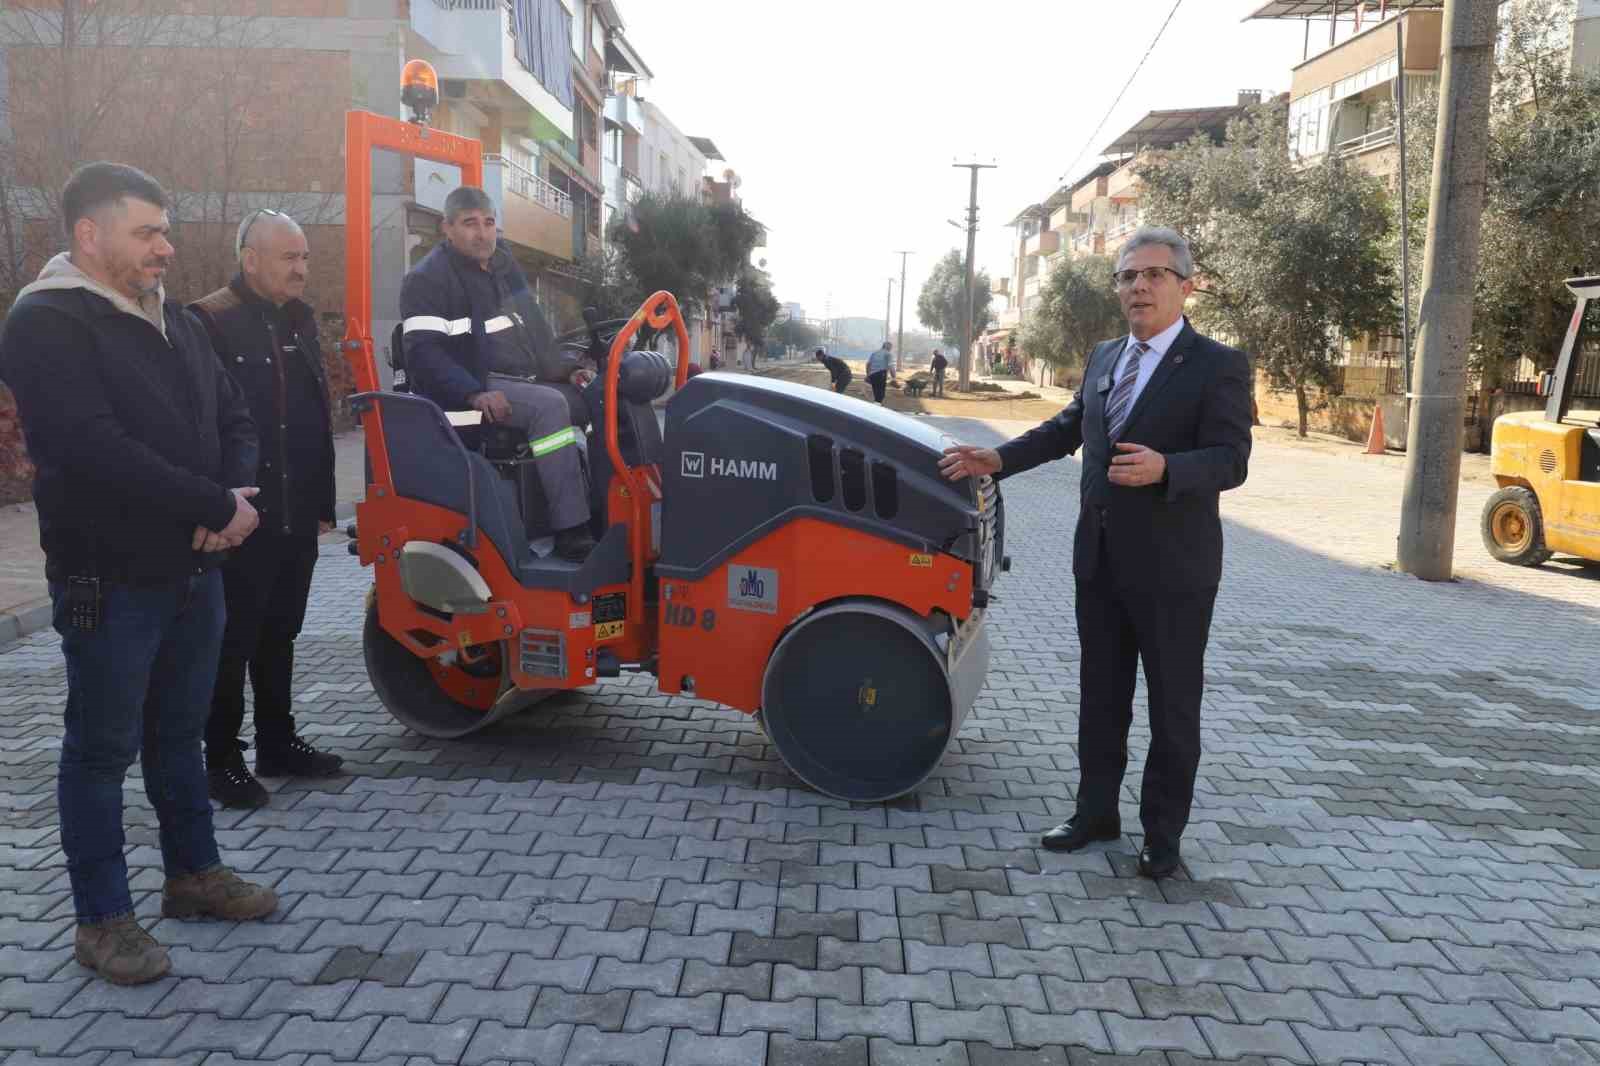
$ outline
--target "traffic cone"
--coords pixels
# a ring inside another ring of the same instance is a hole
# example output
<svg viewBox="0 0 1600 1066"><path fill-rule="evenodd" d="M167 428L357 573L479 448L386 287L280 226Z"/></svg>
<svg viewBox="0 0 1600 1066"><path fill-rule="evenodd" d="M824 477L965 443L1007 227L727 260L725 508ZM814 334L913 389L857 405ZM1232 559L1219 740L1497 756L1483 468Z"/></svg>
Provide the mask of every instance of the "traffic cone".
<svg viewBox="0 0 1600 1066"><path fill-rule="evenodd" d="M1372 455L1382 455L1386 453L1382 404L1378 402L1375 407L1365 454Z"/></svg>

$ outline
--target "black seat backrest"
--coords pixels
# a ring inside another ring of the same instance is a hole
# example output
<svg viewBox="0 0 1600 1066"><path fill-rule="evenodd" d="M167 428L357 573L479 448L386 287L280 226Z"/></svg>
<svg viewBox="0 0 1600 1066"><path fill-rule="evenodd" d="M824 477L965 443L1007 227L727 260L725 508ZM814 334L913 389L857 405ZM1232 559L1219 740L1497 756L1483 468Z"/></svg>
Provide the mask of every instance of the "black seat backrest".
<svg viewBox="0 0 1600 1066"><path fill-rule="evenodd" d="M479 535L491 541L513 572L528 560L528 547L514 487L481 455L465 448L438 405L424 397L381 391L352 397L357 403L378 403L395 493L399 497L431 504L464 516L475 515Z"/></svg>

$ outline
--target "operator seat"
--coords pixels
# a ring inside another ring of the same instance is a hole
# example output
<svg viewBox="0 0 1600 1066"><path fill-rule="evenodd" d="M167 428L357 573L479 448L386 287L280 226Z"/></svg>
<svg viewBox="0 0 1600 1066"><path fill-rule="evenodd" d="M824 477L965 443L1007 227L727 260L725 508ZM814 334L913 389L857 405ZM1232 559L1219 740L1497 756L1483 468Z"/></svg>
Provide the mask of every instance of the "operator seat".
<svg viewBox="0 0 1600 1066"><path fill-rule="evenodd" d="M598 511L597 546L582 564L535 555L528 541L543 534L530 519L547 513L539 482L530 465L516 456L527 447L519 431L491 425L456 425L432 399L397 390L352 396L355 410L378 406L396 495L463 514L481 537L491 542L524 587L563 588L574 594L626 580L628 571L628 531L625 526L605 527L604 494ZM659 352L628 352L619 371L619 445L628 464L659 463L666 451L652 402L672 386L672 366ZM609 486L612 471L603 441L603 416L588 435L593 482Z"/></svg>

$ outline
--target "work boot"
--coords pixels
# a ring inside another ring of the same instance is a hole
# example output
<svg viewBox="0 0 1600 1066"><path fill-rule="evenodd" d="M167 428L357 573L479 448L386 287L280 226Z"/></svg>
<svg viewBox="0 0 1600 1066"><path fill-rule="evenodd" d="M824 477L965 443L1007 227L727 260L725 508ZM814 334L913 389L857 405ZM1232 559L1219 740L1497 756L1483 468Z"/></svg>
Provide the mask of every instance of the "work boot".
<svg viewBox="0 0 1600 1066"><path fill-rule="evenodd" d="M74 955L77 962L116 985L137 985L155 981L169 972L171 964L167 950L139 925L131 913L97 923L76 925Z"/></svg>
<svg viewBox="0 0 1600 1066"><path fill-rule="evenodd" d="M251 773L243 760L243 744L235 742L214 747L208 745L206 753L209 796L223 807L231 809L251 809L266 806L269 801L269 793Z"/></svg>
<svg viewBox="0 0 1600 1066"><path fill-rule="evenodd" d="M286 743L257 741L256 772L262 776L271 777L325 777L340 773L343 762L342 757L333 753L321 752L297 735L291 735Z"/></svg>
<svg viewBox="0 0 1600 1066"><path fill-rule="evenodd" d="M559 531L555 535L554 553L561 559L574 562L582 562L594 548L596 544L587 524L583 524Z"/></svg>
<svg viewBox="0 0 1600 1066"><path fill-rule="evenodd" d="M229 868L219 864L211 869L193 874L167 878L163 888L162 915L169 918L210 917L233 921L241 921L262 918L274 911L279 903L276 894L271 888L242 880Z"/></svg>

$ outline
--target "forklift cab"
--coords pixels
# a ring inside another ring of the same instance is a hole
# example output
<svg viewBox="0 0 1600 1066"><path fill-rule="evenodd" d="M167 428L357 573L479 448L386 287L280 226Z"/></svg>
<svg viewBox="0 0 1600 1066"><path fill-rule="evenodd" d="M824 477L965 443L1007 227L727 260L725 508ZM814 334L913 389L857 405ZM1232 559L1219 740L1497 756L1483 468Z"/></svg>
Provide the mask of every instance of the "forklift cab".
<svg viewBox="0 0 1600 1066"><path fill-rule="evenodd" d="M1574 409L1573 400L1579 378L1585 315L1592 300L1600 299L1600 274L1567 279L1566 286L1578 300L1555 368L1541 377L1539 393L1546 401L1544 409L1503 415L1495 421L1492 436L1491 470L1500 488L1486 501L1480 528L1485 546L1495 559L1516 565L1539 566L1557 552L1600 562L1600 411Z"/></svg>

